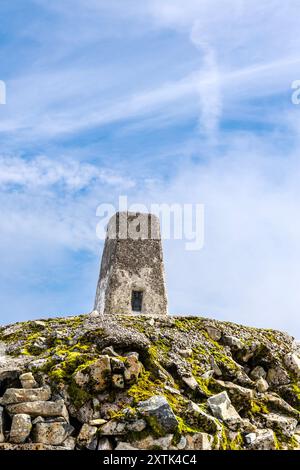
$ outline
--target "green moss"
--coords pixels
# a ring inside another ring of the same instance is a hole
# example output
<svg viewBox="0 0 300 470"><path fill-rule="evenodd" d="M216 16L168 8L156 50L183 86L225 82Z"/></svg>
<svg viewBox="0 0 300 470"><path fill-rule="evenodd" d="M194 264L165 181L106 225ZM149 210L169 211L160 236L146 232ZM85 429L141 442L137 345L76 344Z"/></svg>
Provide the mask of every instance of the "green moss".
<svg viewBox="0 0 300 470"><path fill-rule="evenodd" d="M158 351L163 353L166 354L171 350L171 346L169 343L169 341L164 338L158 340L154 342L156 349L156 356Z"/></svg>
<svg viewBox="0 0 300 470"><path fill-rule="evenodd" d="M249 401L249 410L252 415L259 414L268 414L269 412L269 411L266 405L260 401L254 399Z"/></svg>
<svg viewBox="0 0 300 470"><path fill-rule="evenodd" d="M220 450L228 450L229 446L227 436L226 431L223 425L222 428L220 439Z"/></svg>
<svg viewBox="0 0 300 470"><path fill-rule="evenodd" d="M194 331L196 329L200 329L202 325L203 319L200 317L183 317L179 319L177 317L175 320L175 326L180 330L186 332Z"/></svg>
<svg viewBox="0 0 300 470"><path fill-rule="evenodd" d="M220 434L219 433L215 434L213 444L213 448L219 447L220 449L221 450L226 451L230 451L243 450L244 443L242 435L239 431L234 438L235 439L230 440L227 433L228 433L227 429L223 426L222 425L222 430Z"/></svg>
<svg viewBox="0 0 300 470"><path fill-rule="evenodd" d="M289 447L291 450L296 449L298 449L299 445L299 443L297 439L293 436L290 440L289 443Z"/></svg>
<svg viewBox="0 0 300 470"><path fill-rule="evenodd" d="M133 398L134 405L141 401L144 401L148 399L159 391L161 392L161 383L157 381L151 381L151 375L149 371L144 371L140 376L137 382L128 389L128 395Z"/></svg>
<svg viewBox="0 0 300 470"><path fill-rule="evenodd" d="M149 371L144 371L141 375L137 383L131 386L127 392L129 396L133 398L133 406L137 405L140 401L144 401L155 395L160 395L165 396L179 423L178 429L176 434L178 437L182 434L193 434L201 431L201 429L189 425L186 421L186 409L188 402L182 395L170 392L164 388L164 383L154 378ZM162 432L160 430L155 428L155 422L150 423L157 435ZM177 388L177 384L173 386Z"/></svg>
<svg viewBox="0 0 300 470"><path fill-rule="evenodd" d="M177 416L177 419L179 423L177 432L177 436L179 436L179 439L181 435L191 434L195 434L200 432L202 431L200 428L191 426L185 422L183 418Z"/></svg>
<svg viewBox="0 0 300 470"><path fill-rule="evenodd" d="M78 386L77 385L74 381L71 381L70 385L68 387L68 392L72 400L72 402L77 409L79 409L84 404L92 398L92 395Z"/></svg>
<svg viewBox="0 0 300 470"><path fill-rule="evenodd" d="M242 436L240 432L238 432L235 438L231 441L228 441L227 439L228 446L228 450L241 450L243 446L244 442Z"/></svg>
<svg viewBox="0 0 300 470"><path fill-rule="evenodd" d="M283 447L281 443L278 439L277 435L274 431L275 450L282 450Z"/></svg>

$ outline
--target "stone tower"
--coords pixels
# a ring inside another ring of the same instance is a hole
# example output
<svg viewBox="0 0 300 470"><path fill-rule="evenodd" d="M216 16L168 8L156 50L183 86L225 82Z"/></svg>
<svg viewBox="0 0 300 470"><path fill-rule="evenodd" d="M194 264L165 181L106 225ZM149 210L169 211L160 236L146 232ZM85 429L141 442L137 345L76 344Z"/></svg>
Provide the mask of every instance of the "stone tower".
<svg viewBox="0 0 300 470"><path fill-rule="evenodd" d="M108 223L106 240L103 253L95 303L95 309L101 314L135 314L158 315L167 315L168 311L163 259L159 219L151 214L124 212L119 212L114 215Z"/></svg>

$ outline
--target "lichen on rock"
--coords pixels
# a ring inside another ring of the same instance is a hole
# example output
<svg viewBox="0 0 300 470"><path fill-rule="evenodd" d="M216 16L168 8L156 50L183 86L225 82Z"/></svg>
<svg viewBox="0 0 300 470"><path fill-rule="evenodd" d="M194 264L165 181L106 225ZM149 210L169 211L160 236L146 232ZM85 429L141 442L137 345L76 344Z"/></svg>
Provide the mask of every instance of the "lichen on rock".
<svg viewBox="0 0 300 470"><path fill-rule="evenodd" d="M270 330L262 330L199 317L152 317L140 315L126 315L104 316L94 314L67 318L57 318L26 322L0 327L0 449L60 449L71 450L142 449L231 450L300 449L299 416L300 410L299 349L287 334Z"/></svg>

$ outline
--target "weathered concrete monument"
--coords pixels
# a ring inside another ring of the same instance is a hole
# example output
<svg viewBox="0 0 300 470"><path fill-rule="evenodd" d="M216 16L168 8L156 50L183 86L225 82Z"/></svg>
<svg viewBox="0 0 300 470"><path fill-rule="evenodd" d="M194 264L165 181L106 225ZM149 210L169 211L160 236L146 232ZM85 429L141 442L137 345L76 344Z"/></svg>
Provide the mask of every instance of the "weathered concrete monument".
<svg viewBox="0 0 300 470"><path fill-rule="evenodd" d="M152 214L125 212L118 212L110 219L107 229L107 234L102 258L100 274L96 293L95 308L100 314L130 314L167 315L168 311L162 248L159 219Z"/></svg>

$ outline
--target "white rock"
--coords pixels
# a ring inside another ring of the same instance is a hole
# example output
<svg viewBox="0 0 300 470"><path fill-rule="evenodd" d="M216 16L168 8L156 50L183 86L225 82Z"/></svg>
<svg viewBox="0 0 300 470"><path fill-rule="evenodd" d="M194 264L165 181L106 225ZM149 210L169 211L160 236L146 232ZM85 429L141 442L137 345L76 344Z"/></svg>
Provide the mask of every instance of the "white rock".
<svg viewBox="0 0 300 470"><path fill-rule="evenodd" d="M258 391L258 392L262 393L266 392L269 388L269 384L268 383L265 379L261 377L256 383L256 388Z"/></svg>
<svg viewBox="0 0 300 470"><path fill-rule="evenodd" d="M183 357L188 358L192 356L193 354L193 350L191 349L185 349L183 350L178 350L178 353Z"/></svg>
<svg viewBox="0 0 300 470"><path fill-rule="evenodd" d="M241 422L241 418L229 399L227 392L223 392L208 398L208 404L213 414L216 418L220 419L225 422L229 425L230 423L234 424L237 422Z"/></svg>
<svg viewBox="0 0 300 470"><path fill-rule="evenodd" d="M89 422L89 425L92 426L101 426L107 422L108 421L100 418L98 419L94 419Z"/></svg>
<svg viewBox="0 0 300 470"><path fill-rule="evenodd" d="M208 370L210 371L206 371L203 375L202 373L201 378L204 378L202 379L207 380L213 377L215 372L213 371L215 370Z"/></svg>
<svg viewBox="0 0 300 470"><path fill-rule="evenodd" d="M215 341L219 341L221 339L222 335L221 331L215 327L207 326L205 329L212 340L213 339Z"/></svg>
<svg viewBox="0 0 300 470"><path fill-rule="evenodd" d="M300 375L300 359L298 355L292 353L285 356L284 360L285 364L290 371L292 371L298 378Z"/></svg>
<svg viewBox="0 0 300 470"><path fill-rule="evenodd" d="M186 448L187 444L187 440L186 436L181 436L181 437L175 448L176 449L180 450L184 450Z"/></svg>
<svg viewBox="0 0 300 470"><path fill-rule="evenodd" d="M111 436L124 435L127 433L126 424L125 422L120 422L113 420L111 420L100 427L99 431L102 435L107 436Z"/></svg>
<svg viewBox="0 0 300 470"><path fill-rule="evenodd" d="M251 444L250 448L254 450L276 450L276 441L275 436L273 431L269 429L264 429L262 430L258 430L256 433L256 437L255 441Z"/></svg>
<svg viewBox="0 0 300 470"><path fill-rule="evenodd" d="M183 382L192 390L195 391L198 387L199 389L199 385L196 379L192 376L182 377Z"/></svg>
<svg viewBox="0 0 300 470"><path fill-rule="evenodd" d="M245 436L245 440L246 444L251 445L253 445L255 442L257 438L257 437L256 433L249 433L249 434Z"/></svg>
<svg viewBox="0 0 300 470"><path fill-rule="evenodd" d="M223 341L225 345L230 347L231 348L237 349L239 350L243 348L243 343L236 337L227 335L223 337Z"/></svg>
<svg viewBox="0 0 300 470"><path fill-rule="evenodd" d="M100 314L97 310L95 310L93 311L88 315L92 318L95 318L100 316Z"/></svg>

